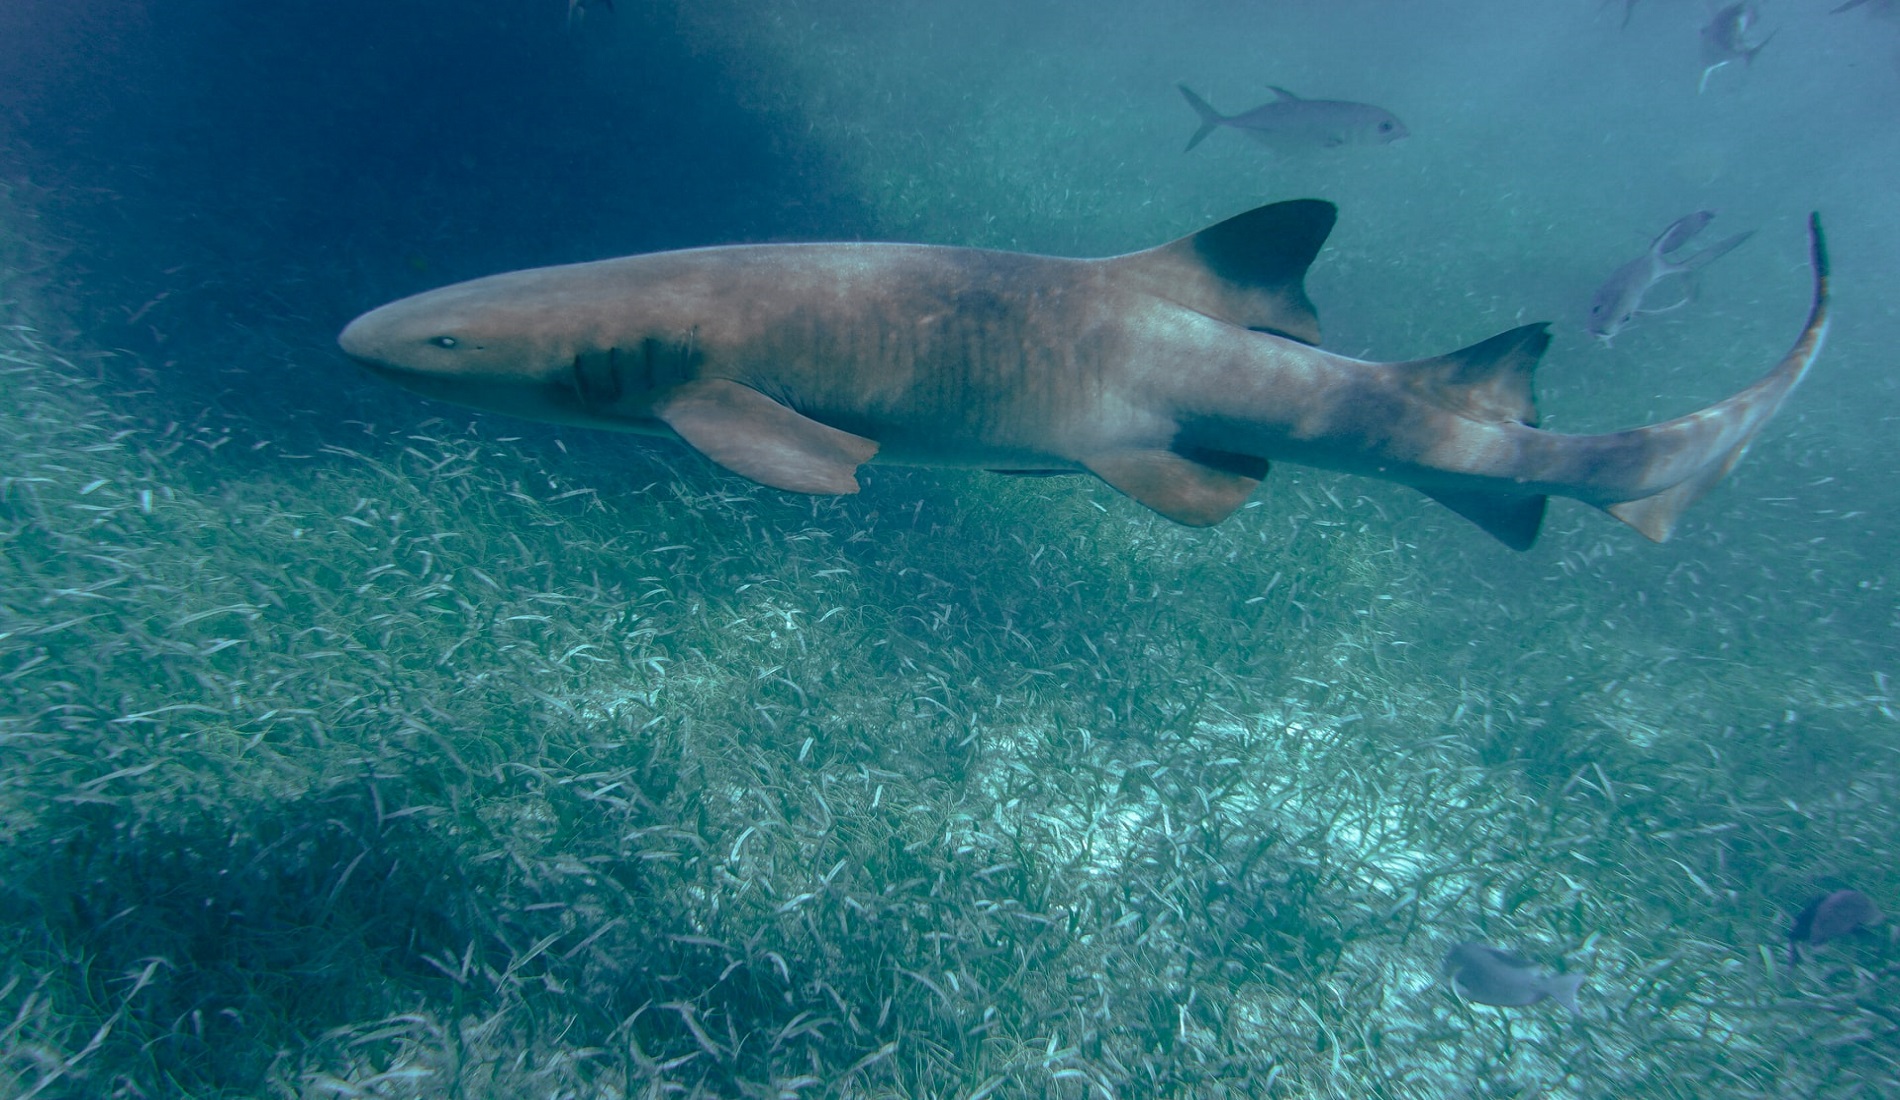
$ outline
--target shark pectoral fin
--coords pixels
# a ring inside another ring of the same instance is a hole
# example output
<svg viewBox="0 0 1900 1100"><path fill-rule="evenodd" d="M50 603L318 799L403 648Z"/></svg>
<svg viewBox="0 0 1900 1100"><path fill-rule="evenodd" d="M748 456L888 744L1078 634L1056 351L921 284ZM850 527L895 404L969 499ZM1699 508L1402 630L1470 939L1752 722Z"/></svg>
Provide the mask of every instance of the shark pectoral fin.
<svg viewBox="0 0 1900 1100"><path fill-rule="evenodd" d="M1547 496L1523 496L1481 491L1438 491L1422 490L1430 497L1478 526L1511 549L1522 551L1530 549L1536 541L1546 509Z"/></svg>
<svg viewBox="0 0 1900 1100"><path fill-rule="evenodd" d="M681 385L655 406L654 413L692 447L730 471L777 489L818 494L850 494L859 490L854 470L875 455L880 446L874 441L821 424L747 386L727 380L707 379Z"/></svg>
<svg viewBox="0 0 1900 1100"><path fill-rule="evenodd" d="M1216 525L1241 506L1267 473L1267 461L1246 456L1211 454L1189 457L1168 449L1143 449L1111 452L1085 459L1083 465L1111 486L1145 506L1178 523L1198 527Z"/></svg>

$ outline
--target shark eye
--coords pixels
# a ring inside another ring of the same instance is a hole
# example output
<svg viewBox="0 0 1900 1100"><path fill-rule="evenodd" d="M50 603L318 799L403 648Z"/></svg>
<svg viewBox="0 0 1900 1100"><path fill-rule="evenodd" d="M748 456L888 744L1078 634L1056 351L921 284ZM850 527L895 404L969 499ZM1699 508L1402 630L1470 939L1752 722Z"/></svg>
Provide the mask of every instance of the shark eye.
<svg viewBox="0 0 1900 1100"><path fill-rule="evenodd" d="M446 349L457 347L458 342L453 336L443 335L433 338L428 342L438 347Z"/></svg>

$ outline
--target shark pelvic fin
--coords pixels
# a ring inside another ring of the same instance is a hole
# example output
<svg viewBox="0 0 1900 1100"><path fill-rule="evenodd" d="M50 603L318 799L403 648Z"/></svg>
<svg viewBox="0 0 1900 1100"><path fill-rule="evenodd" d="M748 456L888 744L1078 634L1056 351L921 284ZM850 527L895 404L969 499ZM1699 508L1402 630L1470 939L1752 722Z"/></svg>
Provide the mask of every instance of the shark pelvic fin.
<svg viewBox="0 0 1900 1100"><path fill-rule="evenodd" d="M1145 506L1178 523L1198 527L1216 525L1241 506L1267 473L1267 460L1245 456L1209 453L1190 456L1165 449L1141 449L1111 452L1086 459L1082 464L1111 486Z"/></svg>
<svg viewBox="0 0 1900 1100"><path fill-rule="evenodd" d="M654 413L690 445L724 468L760 483L783 490L823 494L857 493L856 467L874 457L880 445L871 440L821 424L740 383L719 379L705 379L681 385L654 406Z"/></svg>
<svg viewBox="0 0 1900 1100"><path fill-rule="evenodd" d="M1337 209L1329 202L1303 198L1259 207L1157 248L1110 259L1151 292L1199 312L1239 326L1269 332L1314 346L1320 342L1319 320L1304 287L1304 276L1333 228Z"/></svg>
<svg viewBox="0 0 1900 1100"><path fill-rule="evenodd" d="M1533 372L1551 340L1547 324L1533 324L1510 330L1458 351L1409 364L1413 384L1429 389L1432 398L1459 413L1486 422L1514 422L1536 427L1538 420L1532 389Z"/></svg>
<svg viewBox="0 0 1900 1100"><path fill-rule="evenodd" d="M1489 492L1434 491L1426 490L1426 495L1472 522L1513 550L1524 551L1534 546L1546 510L1547 496L1523 496Z"/></svg>

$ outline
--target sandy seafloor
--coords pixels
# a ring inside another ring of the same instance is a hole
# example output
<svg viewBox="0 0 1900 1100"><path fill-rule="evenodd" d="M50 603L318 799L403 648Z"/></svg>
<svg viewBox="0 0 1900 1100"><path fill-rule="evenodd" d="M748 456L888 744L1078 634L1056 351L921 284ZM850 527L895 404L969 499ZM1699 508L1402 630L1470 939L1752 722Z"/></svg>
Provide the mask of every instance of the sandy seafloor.
<svg viewBox="0 0 1900 1100"><path fill-rule="evenodd" d="M189 0L90 5L14 0L0 18L0 945L0 1095L12 1097L1900 1097L1900 950L1885 923L1788 960L1787 928L1809 898L1847 886L1900 910L1895 569L1900 22L1892 4L1764 3L1759 56L1701 78L1703 7L1681 0L1521 2L700 3L354 0L296 7ZM1241 513L1206 531L1173 526L1098 482L872 466L857 497L796 497L727 474L678 444L538 425L428 402L363 376L331 342L351 315L397 296L498 270L711 243L880 238L1094 256L1155 245L1260 203L1306 195L1337 201L1342 218L1308 280L1332 349L1387 360L1441 354L1529 320L1556 324L1537 390L1547 428L1600 432L1684 414L1752 382L1788 348L1807 309L1805 219L1820 210L1834 246L1836 323L1821 362L1735 472L1660 546L1581 504L1555 503L1536 548L1519 555L1407 488L1280 465ZM1700 208L1751 240L1701 273L1689 303L1600 344L1582 326L1593 288L1673 219ZM1177 82L1234 112L1290 90L1387 107L1412 133L1392 146L1272 150L1225 131L1183 154L1195 124ZM1586 976L1578 1010L1470 1004L1438 980L1439 958L1466 939Z"/></svg>

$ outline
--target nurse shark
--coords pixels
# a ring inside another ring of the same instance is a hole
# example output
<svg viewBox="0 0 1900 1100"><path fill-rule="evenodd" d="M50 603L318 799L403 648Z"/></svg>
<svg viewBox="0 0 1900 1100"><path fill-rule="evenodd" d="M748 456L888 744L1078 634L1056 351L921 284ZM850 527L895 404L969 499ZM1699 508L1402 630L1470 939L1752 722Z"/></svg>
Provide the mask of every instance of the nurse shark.
<svg viewBox="0 0 1900 1100"><path fill-rule="evenodd" d="M1683 512L1732 468L1815 361L1827 329L1827 258L1818 216L1809 218L1812 295L1808 319L1793 347L1761 380L1712 406L1666 422L1607 434L1571 435L1539 429L1530 376L1550 340L1546 325L1521 326L1447 355L1399 363L1361 360L1326 351L1303 278L1335 223L1333 204L1308 198L1259 207L1152 250L1093 260L894 242L715 246L511 272L423 292L360 315L338 337L343 351L375 373L428 397L542 421L676 437L725 469L780 490L819 494L856 493L858 468L869 461L1027 473L1088 472L1165 517L1193 527L1216 524L1241 507L1276 460L1399 482L1426 493L1517 550L1532 546L1551 495L1600 507L1656 542L1669 538Z"/></svg>

